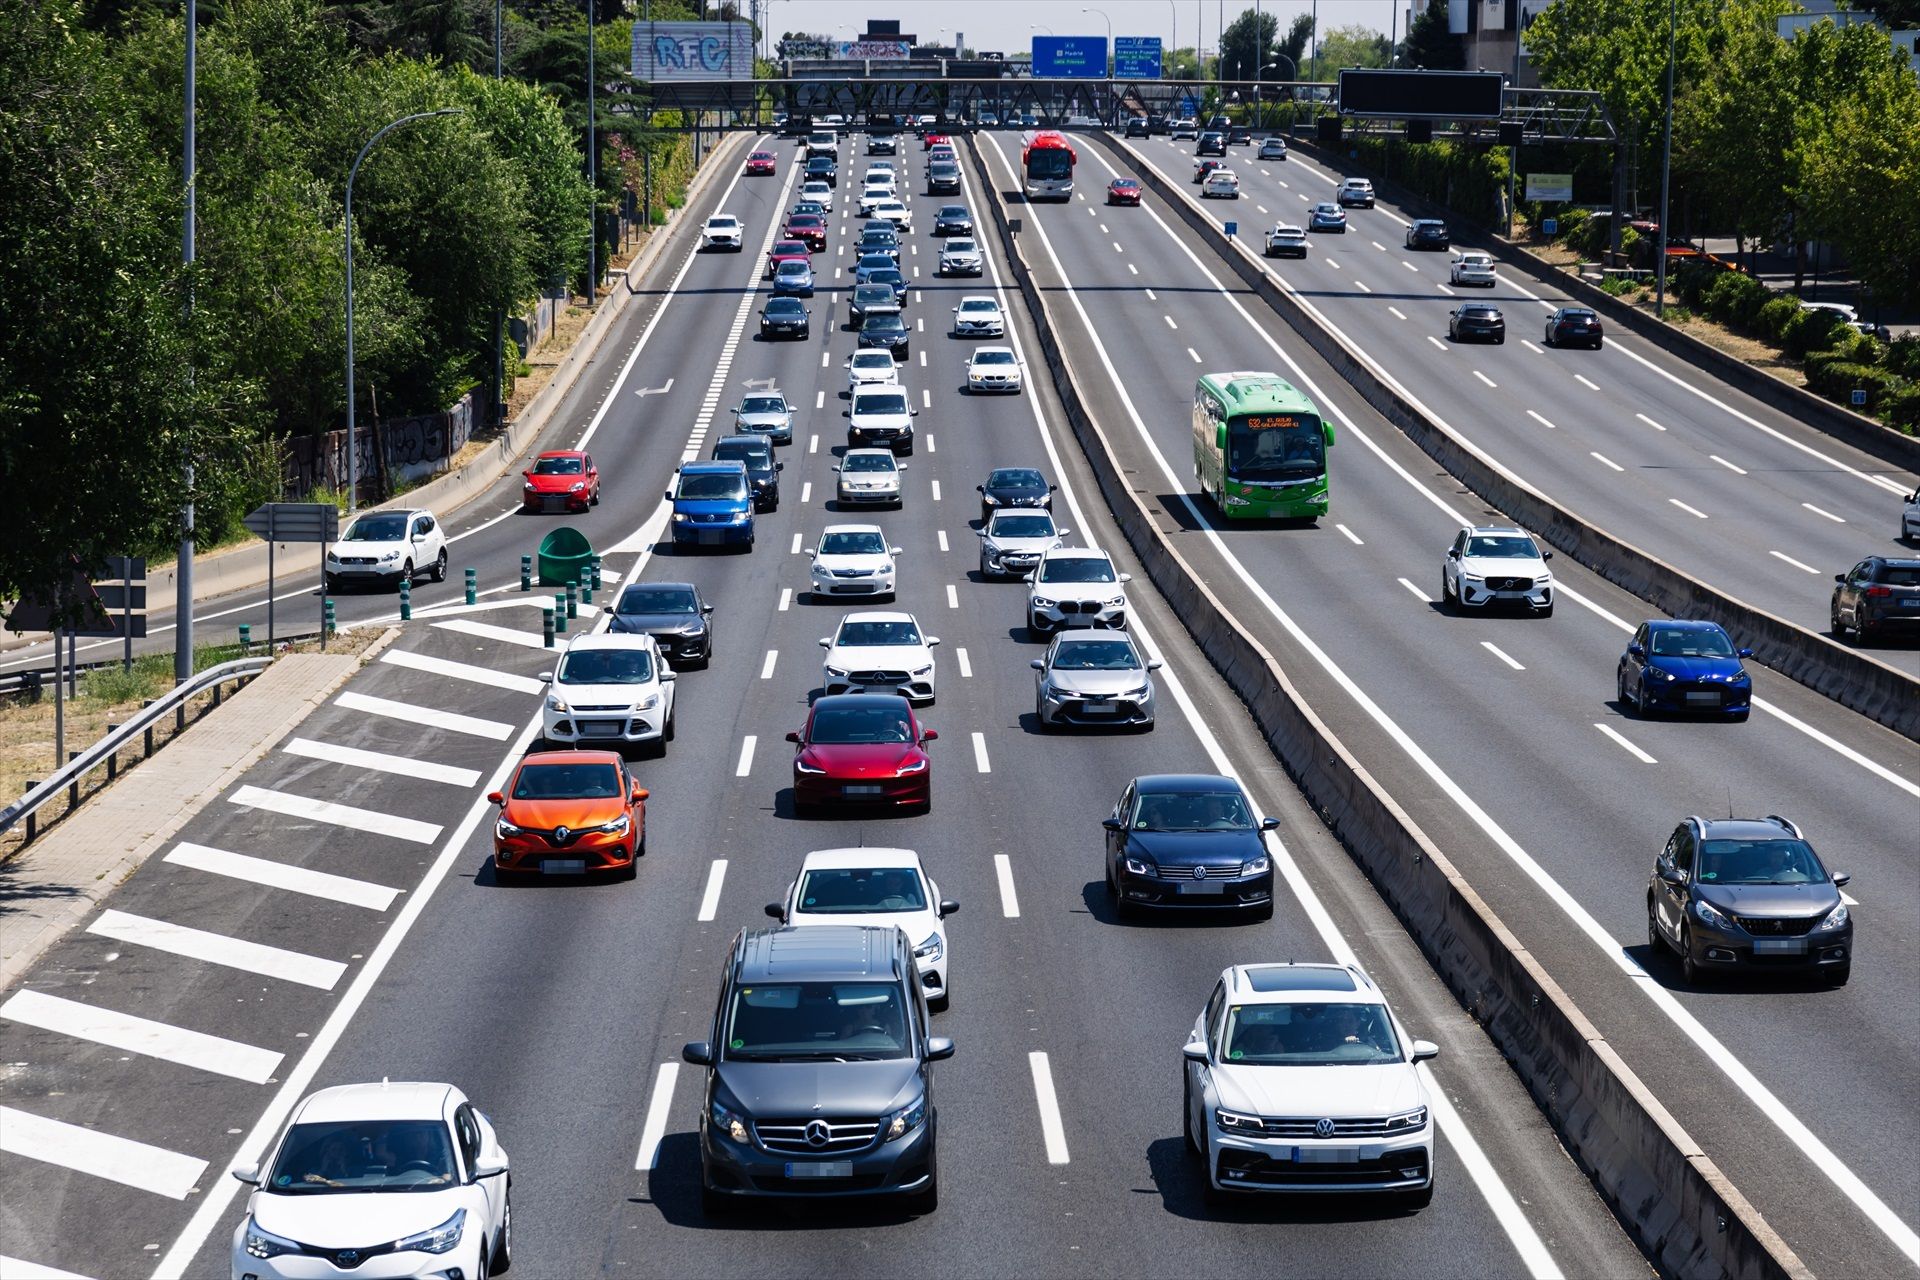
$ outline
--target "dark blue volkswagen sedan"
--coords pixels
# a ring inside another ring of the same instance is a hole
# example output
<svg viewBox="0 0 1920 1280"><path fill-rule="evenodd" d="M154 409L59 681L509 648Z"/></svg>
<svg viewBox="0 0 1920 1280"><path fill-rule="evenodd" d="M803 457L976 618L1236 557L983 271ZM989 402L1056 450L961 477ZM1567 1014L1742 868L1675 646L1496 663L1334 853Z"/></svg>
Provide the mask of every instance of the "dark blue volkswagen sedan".
<svg viewBox="0 0 1920 1280"><path fill-rule="evenodd" d="M1123 919L1139 908L1202 908L1246 910L1266 919L1273 913L1274 874L1262 833L1279 825L1277 819L1259 817L1243 789L1233 779L1212 775L1148 775L1130 782L1103 825L1106 830L1105 884L1110 904Z"/></svg>
<svg viewBox="0 0 1920 1280"><path fill-rule="evenodd" d="M1753 654L1750 648L1735 648L1724 629L1717 622L1685 620L1650 620L1639 625L1616 669L1619 702L1643 716L1663 712L1705 713L1744 722L1751 707L1751 678L1740 660Z"/></svg>

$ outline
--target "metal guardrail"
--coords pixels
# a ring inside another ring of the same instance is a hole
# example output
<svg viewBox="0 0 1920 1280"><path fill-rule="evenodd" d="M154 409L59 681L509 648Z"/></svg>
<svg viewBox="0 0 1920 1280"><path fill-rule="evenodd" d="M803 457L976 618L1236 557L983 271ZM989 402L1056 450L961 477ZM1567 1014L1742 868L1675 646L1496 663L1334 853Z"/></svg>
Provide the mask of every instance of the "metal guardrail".
<svg viewBox="0 0 1920 1280"><path fill-rule="evenodd" d="M236 660L206 669L153 701L93 745L76 754L51 777L32 786L24 796L0 812L0 836L24 818L28 842L36 835L38 809L63 791L68 792L68 813L80 803L79 783L90 772L105 764L110 778L117 774L118 756L137 733L145 737L144 757L150 757L154 751L151 728L166 715L175 714L177 723L184 725L184 705L193 697L211 690L215 707L220 704L222 686L232 681L244 684L272 664L270 655Z"/></svg>

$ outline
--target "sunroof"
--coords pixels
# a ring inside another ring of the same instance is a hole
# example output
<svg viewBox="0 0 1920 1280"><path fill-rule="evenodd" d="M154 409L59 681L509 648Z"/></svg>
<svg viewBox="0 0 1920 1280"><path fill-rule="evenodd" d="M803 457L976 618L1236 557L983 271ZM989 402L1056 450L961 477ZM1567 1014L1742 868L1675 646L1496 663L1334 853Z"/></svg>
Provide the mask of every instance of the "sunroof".
<svg viewBox="0 0 1920 1280"><path fill-rule="evenodd" d="M1334 967L1269 965L1249 968L1246 972L1248 985L1258 993L1293 990L1304 991L1354 991L1355 986L1351 976L1346 970Z"/></svg>

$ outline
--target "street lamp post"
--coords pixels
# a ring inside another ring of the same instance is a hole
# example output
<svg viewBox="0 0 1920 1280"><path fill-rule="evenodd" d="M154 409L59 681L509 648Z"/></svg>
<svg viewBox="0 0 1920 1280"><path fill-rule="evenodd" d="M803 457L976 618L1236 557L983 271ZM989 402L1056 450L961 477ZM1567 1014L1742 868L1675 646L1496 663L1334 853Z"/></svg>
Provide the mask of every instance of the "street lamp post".
<svg viewBox="0 0 1920 1280"><path fill-rule="evenodd" d="M1667 267L1671 150L1675 61L1675 39L1677 20L1677 0L1669 0L1669 39L1665 91L1665 110L1661 189L1661 213L1657 244L1658 257L1657 267L1656 316L1663 319L1667 280Z"/></svg>
<svg viewBox="0 0 1920 1280"><path fill-rule="evenodd" d="M345 192L345 230L346 404L348 467L347 503L349 515L357 508L357 463L355 397L353 235L353 217L352 208L353 188L359 167L375 144L389 132L408 123L429 118L463 113L463 108L446 108L437 110L406 115L391 122L376 132L360 150L350 169Z"/></svg>
<svg viewBox="0 0 1920 1280"><path fill-rule="evenodd" d="M1111 126L1117 117L1114 107L1112 84L1114 65L1112 58L1113 49L1112 28L1110 17L1102 10L1094 8L1082 8L1080 12L1084 14L1091 14L1102 17L1107 29L1107 65L1102 69L1108 82L1109 92L1107 108L1103 113L1103 122Z"/></svg>
<svg viewBox="0 0 1920 1280"><path fill-rule="evenodd" d="M1169 44L1166 57L1169 61L1163 69L1163 76L1169 79L1177 78L1172 73L1171 60L1177 52L1177 7L1176 0L1168 0L1170 13L1170 27Z"/></svg>
<svg viewBox="0 0 1920 1280"><path fill-rule="evenodd" d="M195 517L193 501L194 465L190 442L183 464L184 489L176 567L175 683L184 683L192 677L194 656L193 584ZM182 172L184 207L182 250L184 266L190 272L196 257L196 188L197 4L188 0L185 9L185 45ZM54 646L56 695L62 687L62 669L60 663L60 634L56 629ZM191 312L191 277L189 273L187 307ZM55 765L67 763L62 754ZM63 736L57 751L64 752Z"/></svg>

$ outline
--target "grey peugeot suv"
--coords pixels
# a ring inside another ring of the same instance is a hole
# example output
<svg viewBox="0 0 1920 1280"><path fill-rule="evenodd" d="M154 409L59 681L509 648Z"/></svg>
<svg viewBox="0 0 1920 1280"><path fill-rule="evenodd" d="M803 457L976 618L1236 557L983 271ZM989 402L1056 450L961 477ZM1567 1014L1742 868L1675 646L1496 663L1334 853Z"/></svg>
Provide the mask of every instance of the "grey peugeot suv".
<svg viewBox="0 0 1920 1280"><path fill-rule="evenodd" d="M923 1214L937 1207L936 1130L931 1063L953 1056L953 1041L929 1034L929 1016L908 937L896 927L817 926L744 930L731 949L709 1041L688 1043L681 1053L686 1063L709 1068L699 1125L703 1211L717 1216L745 1199L901 1196Z"/></svg>

